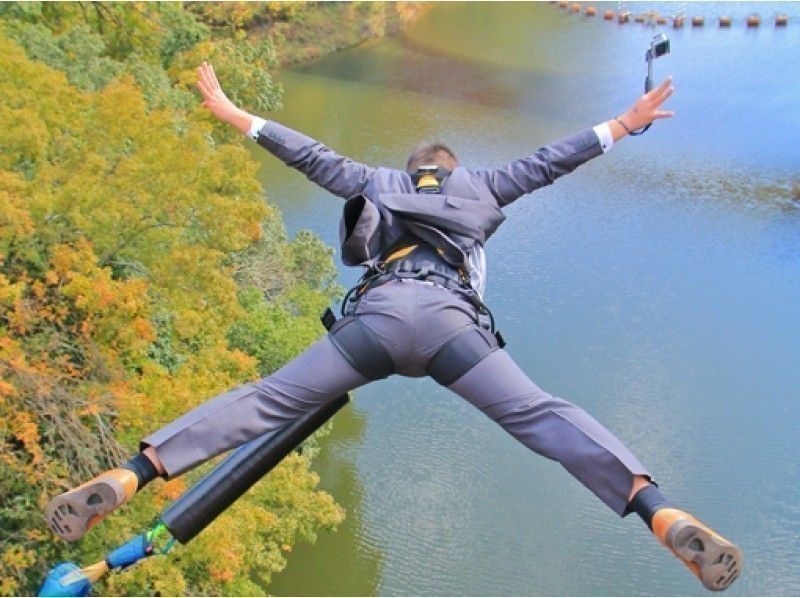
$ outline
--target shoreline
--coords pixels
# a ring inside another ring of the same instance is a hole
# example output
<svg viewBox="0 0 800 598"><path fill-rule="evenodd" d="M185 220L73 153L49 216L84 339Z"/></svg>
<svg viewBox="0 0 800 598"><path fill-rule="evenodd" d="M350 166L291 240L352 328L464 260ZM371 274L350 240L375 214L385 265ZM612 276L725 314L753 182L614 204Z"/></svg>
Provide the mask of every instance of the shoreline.
<svg viewBox="0 0 800 598"><path fill-rule="evenodd" d="M395 2L323 2L317 8L295 18L259 25L250 30L250 36L254 39L267 37L271 40L277 56L277 68L285 68L314 61L333 53L360 45L365 42L397 34L412 24L430 9L432 3L411 1Z"/></svg>

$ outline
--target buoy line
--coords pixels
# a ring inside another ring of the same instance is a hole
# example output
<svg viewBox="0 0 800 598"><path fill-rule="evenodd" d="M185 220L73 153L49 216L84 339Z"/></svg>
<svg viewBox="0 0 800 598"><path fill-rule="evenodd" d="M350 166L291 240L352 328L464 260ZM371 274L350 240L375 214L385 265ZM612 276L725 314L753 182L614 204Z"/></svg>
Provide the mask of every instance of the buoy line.
<svg viewBox="0 0 800 598"><path fill-rule="evenodd" d="M684 14L672 15L663 15L655 11L647 11L633 15L621 7L619 11L608 10L602 11L602 19L608 21L616 21L620 24L625 24L632 21L638 23L648 25L664 25L671 24L674 29L685 27L688 18ZM575 2L571 3L564 0L557 2L559 7L565 9L572 14L578 14L582 12L586 17L592 17L598 14L597 8L590 4L581 10L581 4ZM748 28L756 28L762 24L762 18L757 12L747 16L742 22ZM734 24L733 17L726 15L721 15L715 20L719 28L731 28ZM695 15L688 19L688 23L694 28L703 27L706 23L706 18L701 15ZM789 19L788 15L782 13L775 15L773 22L775 27L787 27ZM556 4L553 0L551 3Z"/></svg>

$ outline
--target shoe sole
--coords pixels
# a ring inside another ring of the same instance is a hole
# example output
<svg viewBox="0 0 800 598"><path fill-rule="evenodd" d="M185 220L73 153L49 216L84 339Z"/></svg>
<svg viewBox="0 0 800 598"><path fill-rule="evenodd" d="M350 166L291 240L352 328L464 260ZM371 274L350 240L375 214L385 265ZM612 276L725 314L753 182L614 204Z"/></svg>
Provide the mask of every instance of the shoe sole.
<svg viewBox="0 0 800 598"><path fill-rule="evenodd" d="M79 539L97 522L124 502L125 491L119 483L106 479L89 483L74 490L53 498L48 505L45 514L48 525L54 533L63 539L71 542Z"/></svg>
<svg viewBox="0 0 800 598"><path fill-rule="evenodd" d="M713 591L722 591L728 588L739 576L743 567L743 556L741 551L737 546L712 532L705 527L687 520L679 520L673 524L667 535L667 542L675 554L691 567L697 566L697 575L706 588Z"/></svg>

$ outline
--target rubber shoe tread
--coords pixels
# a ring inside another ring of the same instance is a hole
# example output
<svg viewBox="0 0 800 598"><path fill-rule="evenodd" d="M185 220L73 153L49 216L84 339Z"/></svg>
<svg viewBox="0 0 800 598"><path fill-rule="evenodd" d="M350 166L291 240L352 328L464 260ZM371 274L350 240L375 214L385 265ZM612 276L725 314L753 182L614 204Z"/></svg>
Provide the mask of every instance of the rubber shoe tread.
<svg viewBox="0 0 800 598"><path fill-rule="evenodd" d="M712 530L692 516L676 509L662 509L653 517L653 531L662 543L680 559L695 575L707 589L714 591L724 591L740 576L743 566L743 555L738 547Z"/></svg>
<svg viewBox="0 0 800 598"><path fill-rule="evenodd" d="M72 490L52 498L46 509L45 515L48 525L53 532L64 540L71 542L78 540L93 526L114 510L126 502L135 494L137 486L136 474L126 469L115 469L106 472L84 484Z"/></svg>

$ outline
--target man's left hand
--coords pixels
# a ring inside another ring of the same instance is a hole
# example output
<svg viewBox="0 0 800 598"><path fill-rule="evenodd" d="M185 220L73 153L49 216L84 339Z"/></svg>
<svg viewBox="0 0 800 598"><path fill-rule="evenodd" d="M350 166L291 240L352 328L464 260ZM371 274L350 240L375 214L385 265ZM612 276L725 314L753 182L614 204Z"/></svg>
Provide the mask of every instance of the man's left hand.
<svg viewBox="0 0 800 598"><path fill-rule="evenodd" d="M623 124L630 130L640 129L658 119L668 118L674 116L674 111L660 110L661 105L672 95L674 89L672 82L672 77L667 77L659 86L641 96L631 108L619 117Z"/></svg>

